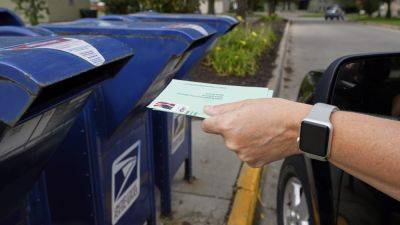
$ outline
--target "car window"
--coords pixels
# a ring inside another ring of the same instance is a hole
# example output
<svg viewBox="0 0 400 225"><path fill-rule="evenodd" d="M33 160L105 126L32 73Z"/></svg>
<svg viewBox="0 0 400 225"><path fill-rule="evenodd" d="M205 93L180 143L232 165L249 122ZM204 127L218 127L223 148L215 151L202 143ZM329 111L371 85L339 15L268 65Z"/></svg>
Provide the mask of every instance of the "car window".
<svg viewBox="0 0 400 225"><path fill-rule="evenodd" d="M338 78L335 87L332 102L335 105L344 110L359 112L394 119L400 119L400 58L398 59L384 59L363 61L350 63L342 67L338 74Z"/></svg>

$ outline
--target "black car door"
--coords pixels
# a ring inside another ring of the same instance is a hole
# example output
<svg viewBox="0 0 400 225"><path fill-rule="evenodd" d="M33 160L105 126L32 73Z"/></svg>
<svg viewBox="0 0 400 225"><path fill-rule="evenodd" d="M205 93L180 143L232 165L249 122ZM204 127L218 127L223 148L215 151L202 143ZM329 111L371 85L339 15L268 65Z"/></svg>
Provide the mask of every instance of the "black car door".
<svg viewBox="0 0 400 225"><path fill-rule="evenodd" d="M396 61L373 61L361 64L357 63L343 67L343 71L339 71L332 97L332 104L338 106L341 110L353 111L395 120L399 120L400 116L400 62ZM400 224L400 202L386 195L360 180L331 165L332 194L334 199L334 204L337 224L364 225L389 225ZM393 179L400 179L400 175L393 173ZM357 70L362 70L363 76L357 76Z"/></svg>

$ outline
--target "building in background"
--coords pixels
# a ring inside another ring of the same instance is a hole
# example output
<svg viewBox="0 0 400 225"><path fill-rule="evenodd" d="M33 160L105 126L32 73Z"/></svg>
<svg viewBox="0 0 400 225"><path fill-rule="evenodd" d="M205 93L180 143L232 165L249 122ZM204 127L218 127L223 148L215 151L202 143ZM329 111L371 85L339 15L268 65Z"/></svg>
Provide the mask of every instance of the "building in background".
<svg viewBox="0 0 400 225"><path fill-rule="evenodd" d="M56 22L71 21L80 18L80 9L89 9L91 5L90 4L90 0L46 0L47 4L47 8L49 9L49 14L45 16L46 17L39 22ZM7 8L11 10L15 11L15 4L10 0L0 0L0 7ZM25 22L28 21L20 12L17 12Z"/></svg>
<svg viewBox="0 0 400 225"><path fill-rule="evenodd" d="M215 12L216 14L220 14L228 12L230 8L231 1L229 0L215 0ZM203 14L207 14L208 12L208 0L204 1L201 1L200 8L200 12Z"/></svg>

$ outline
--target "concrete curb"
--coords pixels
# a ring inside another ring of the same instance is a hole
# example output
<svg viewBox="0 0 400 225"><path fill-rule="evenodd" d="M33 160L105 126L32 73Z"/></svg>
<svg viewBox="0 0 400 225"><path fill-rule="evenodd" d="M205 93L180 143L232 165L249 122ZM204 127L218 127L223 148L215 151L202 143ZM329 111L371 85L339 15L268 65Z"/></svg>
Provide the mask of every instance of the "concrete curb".
<svg viewBox="0 0 400 225"><path fill-rule="evenodd" d="M255 211L256 209L262 170L261 168L250 168L247 164L243 164L240 173L236 186L237 189L235 194L233 203L231 211L229 215L227 225L252 225L254 221ZM276 67L273 72L273 76L269 82L267 88L274 90L274 95L276 98L279 94L282 84L283 67L286 57L288 37L288 33L291 23L289 20L285 26L285 30L279 45L278 56L275 63Z"/></svg>
<svg viewBox="0 0 400 225"><path fill-rule="evenodd" d="M243 164L237 184L237 189L232 207L231 212L228 219L228 225L252 225L253 223L254 217L257 201L259 190L259 186L261 175L261 168L250 168L247 164Z"/></svg>
<svg viewBox="0 0 400 225"><path fill-rule="evenodd" d="M288 35L291 24L292 23L289 19L285 27L284 33L283 35L279 46L278 55L275 61L276 66L272 74L273 76L268 83L267 88L270 89L274 90L274 97L279 97L280 92L283 84L282 80L284 68L283 69L286 58L287 52Z"/></svg>

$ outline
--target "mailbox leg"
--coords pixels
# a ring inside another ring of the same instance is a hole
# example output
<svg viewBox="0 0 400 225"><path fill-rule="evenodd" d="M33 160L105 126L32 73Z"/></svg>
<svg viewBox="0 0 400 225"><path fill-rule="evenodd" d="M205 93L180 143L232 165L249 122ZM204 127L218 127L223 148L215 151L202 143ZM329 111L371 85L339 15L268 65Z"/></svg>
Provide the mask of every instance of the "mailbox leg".
<svg viewBox="0 0 400 225"><path fill-rule="evenodd" d="M168 174L163 178L167 179L162 182L161 183L160 193L161 197L161 215L165 217L170 217L172 213L172 208L171 204L172 199L171 194L171 183L169 174Z"/></svg>
<svg viewBox="0 0 400 225"><path fill-rule="evenodd" d="M156 220L157 215L155 202L156 202L155 192L154 188L152 191L151 189L150 205L151 203L151 212L152 210L150 217L148 218L147 225L156 225L157 223L157 218ZM153 186L151 187L155 187L155 178L154 173L155 175L153 160L150 160L151 170L152 175L151 178L152 181L149 183ZM150 159L153 159L153 155L154 153L153 151L149 151L151 152L151 156Z"/></svg>
<svg viewBox="0 0 400 225"><path fill-rule="evenodd" d="M189 137L185 137L188 139L188 147L187 151L188 151L187 155L188 157L185 161L185 171L184 178L187 182L191 183L193 179L192 166L192 133L191 118L187 118L188 136Z"/></svg>
<svg viewBox="0 0 400 225"><path fill-rule="evenodd" d="M149 136L148 145L148 150L149 148L148 155L148 162L150 170L151 175L149 181L150 186L152 187L150 191L150 199L151 213L147 221L147 225L156 225L157 221L156 198L155 194L156 180L155 173L156 175L155 166L155 160L154 162L156 152L154 152L155 148L154 147L154 142L153 138L155 138L151 135ZM152 122L148 124L147 128L150 134L154 134L153 129L154 131L153 124L153 114L150 113L148 116L151 117L150 119Z"/></svg>

